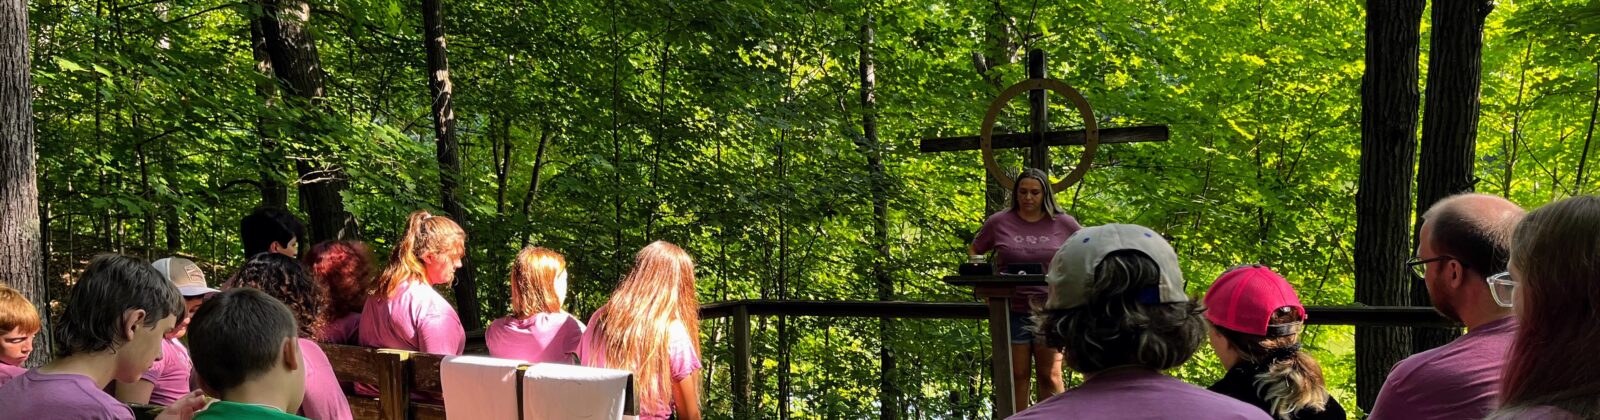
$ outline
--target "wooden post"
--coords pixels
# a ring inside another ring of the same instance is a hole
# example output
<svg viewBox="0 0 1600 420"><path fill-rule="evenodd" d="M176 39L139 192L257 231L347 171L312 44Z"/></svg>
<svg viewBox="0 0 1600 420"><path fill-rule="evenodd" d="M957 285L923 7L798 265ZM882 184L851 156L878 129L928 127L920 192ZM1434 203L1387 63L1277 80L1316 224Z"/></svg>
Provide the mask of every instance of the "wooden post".
<svg viewBox="0 0 1600 420"><path fill-rule="evenodd" d="M1048 148L1045 143L1045 135L1048 131L1048 105L1047 90L1043 89L1029 90L1030 118L1030 148L1028 166L1048 173L1050 162ZM1031 49L1027 54L1028 66L1028 76L1032 79L1042 79L1046 77L1046 57L1044 51L1037 49Z"/></svg>
<svg viewBox="0 0 1600 420"><path fill-rule="evenodd" d="M732 392L734 396L734 409L736 418L753 418L751 378L752 369L751 356L750 321L748 306L740 305L734 308L733 323L733 337Z"/></svg>
<svg viewBox="0 0 1600 420"><path fill-rule="evenodd" d="M1010 348L1010 332L1009 318L1010 314L1009 289L983 290L987 288L979 288L978 295L986 300L989 311L989 320L988 324L992 350L993 406L995 419L1001 419L1011 416L1016 410L1014 397L1015 393L1011 370L1012 360Z"/></svg>

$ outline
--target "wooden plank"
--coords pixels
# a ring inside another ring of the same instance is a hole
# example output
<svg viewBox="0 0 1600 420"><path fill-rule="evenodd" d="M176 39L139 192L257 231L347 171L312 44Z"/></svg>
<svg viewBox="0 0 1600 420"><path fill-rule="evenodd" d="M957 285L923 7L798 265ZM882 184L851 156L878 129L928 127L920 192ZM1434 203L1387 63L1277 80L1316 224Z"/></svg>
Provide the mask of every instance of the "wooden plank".
<svg viewBox="0 0 1600 420"><path fill-rule="evenodd" d="M446 413L443 404L423 403L412 403L413 420L446 420Z"/></svg>
<svg viewBox="0 0 1600 420"><path fill-rule="evenodd" d="M361 347L335 344L319 343L319 346L326 354L337 378L344 381L374 384L378 382L386 363L382 360L388 356L379 355L374 349Z"/></svg>
<svg viewBox="0 0 1600 420"><path fill-rule="evenodd" d="M437 393L442 395L442 383L440 377L440 367L446 356L437 354L425 353L413 353L410 358L412 366L412 377L410 381L411 390L427 393Z"/></svg>
<svg viewBox="0 0 1600 420"><path fill-rule="evenodd" d="M347 394L347 398L352 414L353 420L377 420L382 418L378 398Z"/></svg>
<svg viewBox="0 0 1600 420"><path fill-rule="evenodd" d="M731 316L743 306L749 315L766 316L781 315L794 316L894 318L963 319L988 319L986 304L961 302L796 301L760 300L738 300L702 306L702 320ZM1426 307L1314 306L1308 306L1308 324L1321 325L1437 326L1460 326L1437 314L1434 309ZM1021 282L1017 285L1045 285L1043 280L1031 284L1022 280L1004 279L1008 282Z"/></svg>
<svg viewBox="0 0 1600 420"><path fill-rule="evenodd" d="M1100 144L1108 144L1167 141L1169 137L1169 127L1164 126L1144 126L1100 129ZM981 136L964 136L956 137L922 139L919 146L920 152L924 153L981 150ZM994 134L992 140L992 148L999 149L1029 148L1032 144L1032 134L1024 133ZM1045 144L1049 146L1082 145L1088 141L1083 130L1045 132Z"/></svg>

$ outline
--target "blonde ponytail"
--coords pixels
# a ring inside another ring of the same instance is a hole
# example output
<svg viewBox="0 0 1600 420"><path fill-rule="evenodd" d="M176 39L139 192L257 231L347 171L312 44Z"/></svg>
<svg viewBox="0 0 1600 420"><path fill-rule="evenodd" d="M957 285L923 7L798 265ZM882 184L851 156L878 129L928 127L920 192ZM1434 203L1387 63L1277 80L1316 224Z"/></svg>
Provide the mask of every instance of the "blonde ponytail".
<svg viewBox="0 0 1600 420"><path fill-rule="evenodd" d="M460 258L464 253L465 233L458 224L446 217L433 215L424 210L416 210L408 216L407 228L391 254L389 263L377 280L375 290L380 292L386 297L392 297L403 283L414 281L426 281L426 272L423 261L425 255L446 255Z"/></svg>
<svg viewBox="0 0 1600 420"><path fill-rule="evenodd" d="M1238 352L1241 359L1265 368L1264 372L1257 374L1254 378L1254 384L1258 395L1270 405L1269 414L1280 419L1288 420L1301 410L1308 408L1318 412L1325 410L1329 398L1321 368L1317 361L1301 348L1298 327L1293 334L1276 337L1266 337L1242 333L1217 326L1213 326ZM1270 322L1275 325L1301 323L1298 312L1290 306L1275 310Z"/></svg>

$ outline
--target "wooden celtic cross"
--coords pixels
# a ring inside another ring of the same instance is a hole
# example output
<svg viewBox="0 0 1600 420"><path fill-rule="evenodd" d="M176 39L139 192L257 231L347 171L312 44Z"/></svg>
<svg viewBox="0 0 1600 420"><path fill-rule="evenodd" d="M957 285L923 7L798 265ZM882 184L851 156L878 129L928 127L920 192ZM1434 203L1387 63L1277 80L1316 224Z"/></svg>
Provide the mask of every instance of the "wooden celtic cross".
<svg viewBox="0 0 1600 420"><path fill-rule="evenodd" d="M1168 140L1168 127L1164 125L1100 129L1091 106L1077 90L1062 82L1045 77L1045 57L1042 51L1035 49L1028 52L1029 79L1008 87L992 102L985 115L979 136L922 139L919 151L926 153L973 150L981 150L986 172L1003 188L1012 189L1014 180L994 159L994 149L1030 148L1026 166L1050 173L1049 146L1079 145L1084 146L1077 163L1065 177L1051 183L1054 191L1062 191L1080 181L1091 165L1096 151L1101 144L1164 141ZM1025 91L1029 93L1030 105L1030 131L1019 134L992 134L993 128L1000 112L1010 100ZM1054 92L1070 100L1083 122L1084 130L1048 131L1047 112L1049 102L1045 92Z"/></svg>

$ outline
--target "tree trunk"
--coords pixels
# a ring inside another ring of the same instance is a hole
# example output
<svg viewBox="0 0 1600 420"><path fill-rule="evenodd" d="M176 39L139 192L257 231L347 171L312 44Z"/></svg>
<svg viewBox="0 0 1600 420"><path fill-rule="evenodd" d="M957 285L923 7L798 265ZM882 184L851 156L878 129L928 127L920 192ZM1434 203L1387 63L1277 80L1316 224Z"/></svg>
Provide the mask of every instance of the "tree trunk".
<svg viewBox="0 0 1600 420"><path fill-rule="evenodd" d="M0 276L0 283L20 291L40 310L50 308L48 283L44 274L36 172L36 157L32 103L33 89L31 85L27 5L25 0L0 0L0 233ZM49 361L51 343L48 312L43 310L41 319L46 324L35 340L35 356L28 359L32 365L37 366Z"/></svg>
<svg viewBox="0 0 1600 420"><path fill-rule="evenodd" d="M894 285L888 271L889 255L887 211L888 203L886 180L887 175L882 160L882 146L879 140L876 116L876 70L874 54L875 42L874 17L870 8L866 11L860 34L860 94L863 132L861 146L866 155L873 210L872 244L876 251L872 271L876 287L876 298L881 301L893 300ZM891 349L891 333L894 329L894 320L883 317L879 323L880 361L880 419L899 419L901 412L900 392L895 379L895 362Z"/></svg>
<svg viewBox="0 0 1600 420"><path fill-rule="evenodd" d="M525 218L528 216L531 209L531 205L537 194L540 183L540 178L545 161L545 157L547 145L554 135L554 130L550 127L546 126L541 129L539 144L536 151L534 164L530 174L528 187L523 197L521 209L521 215ZM521 246L526 248L532 236L524 232L522 236L522 241Z"/></svg>
<svg viewBox="0 0 1600 420"><path fill-rule="evenodd" d="M259 0L263 10L261 30L273 72L285 94L295 100L286 100L283 104L300 109L301 121L296 124L295 130L302 135L301 142L315 145L315 133L323 130L317 119L324 114L324 81L318 53L308 27L311 8L305 0ZM347 183L341 168L321 163L317 156L303 156L296 159L294 165L299 178L297 185L299 204L307 218L308 240L300 242L303 247L323 241L359 236L354 220L344 207L341 195Z"/></svg>
<svg viewBox="0 0 1600 420"><path fill-rule="evenodd" d="M1367 5L1366 50L1366 71L1361 89L1362 103L1362 144L1358 190L1356 196L1357 223L1355 245L1356 302L1368 305L1403 305L1407 303L1411 276L1404 264L1409 254L1409 228L1418 102L1418 71L1420 18L1425 3L1421 0L1368 0ZM1358 406L1369 411L1391 367L1409 354L1411 337L1405 328L1357 327L1356 334Z"/></svg>
<svg viewBox="0 0 1600 420"><path fill-rule="evenodd" d="M1416 222L1413 226L1414 245L1420 246L1420 229L1423 213L1438 201L1451 195L1475 190L1474 163L1478 121L1483 25L1494 4L1487 0L1436 1L1433 8L1430 58L1417 178ZM1460 328L1413 327L1412 353L1422 352L1448 343L1460 335ZM1411 287L1410 305L1428 307L1431 303L1426 287ZM1486 276L1496 273L1481 273Z"/></svg>
<svg viewBox="0 0 1600 420"><path fill-rule="evenodd" d="M451 83L446 53L445 30L441 0L422 0L422 8L426 55L428 85L432 100L433 119L435 123L436 156L439 167L441 201L445 211L466 229L469 224L468 215L459 200L457 190L461 176L461 171L458 152L459 144L455 135L455 119L452 100L453 87ZM476 284L469 252L463 258L462 267L458 269L453 287L458 310L464 326L467 330L481 329L480 311L476 293Z"/></svg>
<svg viewBox="0 0 1600 420"><path fill-rule="evenodd" d="M1574 194L1586 194L1586 189L1584 184L1586 163L1589 157L1590 149L1595 131L1597 117L1600 117L1600 62L1596 62L1595 76L1594 77L1596 84L1594 94L1591 101L1591 114L1586 133L1584 144L1580 158L1574 185Z"/></svg>
<svg viewBox="0 0 1600 420"><path fill-rule="evenodd" d="M287 208L288 193L279 173L282 163L271 118L264 113L257 116L255 130L261 144L261 152L258 156L260 182L261 206ZM250 22L252 54L255 61L255 69L265 77L256 83L255 92L261 99L265 108L270 109L276 105L277 90L271 56L267 50L265 25L272 24L264 13Z"/></svg>

